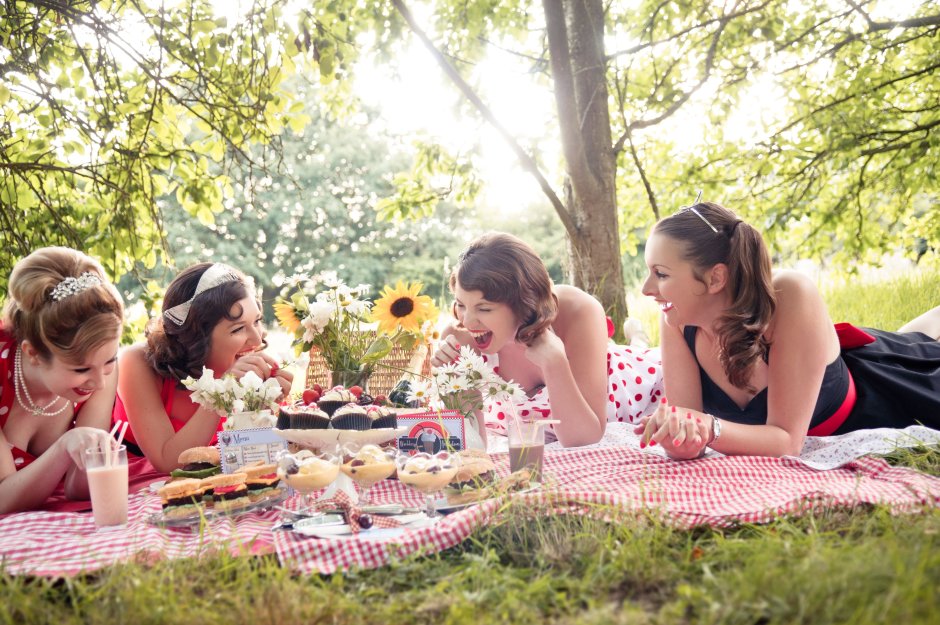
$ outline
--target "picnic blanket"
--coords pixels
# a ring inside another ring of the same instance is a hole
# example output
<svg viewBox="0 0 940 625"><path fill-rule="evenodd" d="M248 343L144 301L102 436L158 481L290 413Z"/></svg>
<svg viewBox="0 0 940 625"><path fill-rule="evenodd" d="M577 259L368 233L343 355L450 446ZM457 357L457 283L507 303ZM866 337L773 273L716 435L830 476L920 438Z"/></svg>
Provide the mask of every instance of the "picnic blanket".
<svg viewBox="0 0 940 625"><path fill-rule="evenodd" d="M147 518L160 509L159 498L146 490L131 496L127 527L96 531L90 513L26 512L0 516L0 569L8 573L53 576L72 575L135 559L194 557L220 549L239 554L275 553L283 565L298 573L332 573L354 567L374 568L408 555L436 552L456 545L489 522L508 503L519 510L595 513L609 517L612 505L618 512L650 512L681 528L705 524L719 527L765 522L784 514L796 515L825 506L885 505L894 513L914 511L940 503L940 479L869 457L859 458L834 469L819 471L791 458L709 456L695 461L677 462L624 445L545 450L543 487L534 491L512 495L510 500L489 500L454 513L432 526L402 529L397 533L365 531L355 535L315 539L284 531L272 531L281 513L271 510L211 520L200 531L162 528L147 523ZM375 503L403 502L407 506L421 506L423 497L394 479L376 484L371 493ZM493 453L499 474L508 473L507 453Z"/></svg>

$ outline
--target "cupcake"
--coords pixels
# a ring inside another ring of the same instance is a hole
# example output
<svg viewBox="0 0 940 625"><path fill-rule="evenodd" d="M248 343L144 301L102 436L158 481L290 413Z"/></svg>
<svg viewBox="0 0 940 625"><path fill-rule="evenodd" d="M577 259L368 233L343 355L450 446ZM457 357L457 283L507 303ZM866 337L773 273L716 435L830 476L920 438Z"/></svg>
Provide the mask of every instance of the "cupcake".
<svg viewBox="0 0 940 625"><path fill-rule="evenodd" d="M358 401L356 396L348 390L342 387L335 387L323 394L318 402L318 407L332 417L335 412L341 407L349 403Z"/></svg>
<svg viewBox="0 0 940 625"><path fill-rule="evenodd" d="M397 413L383 406L373 406L366 407L366 411L371 421L371 429L377 429L398 428Z"/></svg>
<svg viewBox="0 0 940 625"><path fill-rule="evenodd" d="M302 401L298 401L291 405L289 409L290 421L290 428L295 429L326 429L329 427L330 419L328 415L318 407L317 403L306 404Z"/></svg>
<svg viewBox="0 0 940 625"><path fill-rule="evenodd" d="M292 415L289 406L281 405L279 408L277 421L275 427L279 430L291 429L291 419Z"/></svg>
<svg viewBox="0 0 940 625"><path fill-rule="evenodd" d="M355 403L347 403L335 411L331 419L333 429L352 430L357 430L361 431L371 429L371 421L364 408Z"/></svg>

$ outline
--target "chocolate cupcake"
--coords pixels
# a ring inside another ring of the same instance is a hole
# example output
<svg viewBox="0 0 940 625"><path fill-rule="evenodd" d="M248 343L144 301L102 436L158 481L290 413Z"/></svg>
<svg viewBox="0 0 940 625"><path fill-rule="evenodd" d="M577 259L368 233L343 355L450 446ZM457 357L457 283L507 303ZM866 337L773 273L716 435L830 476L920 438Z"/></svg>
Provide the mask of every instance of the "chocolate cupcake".
<svg viewBox="0 0 940 625"><path fill-rule="evenodd" d="M291 412L290 427L293 429L328 429L330 422L330 417L314 403L306 404L299 402L291 405Z"/></svg>
<svg viewBox="0 0 940 625"><path fill-rule="evenodd" d="M279 406L277 421L275 427L280 430L291 429L291 419L292 415L288 406L284 405Z"/></svg>
<svg viewBox="0 0 940 625"><path fill-rule="evenodd" d="M332 417L335 412L341 407L351 402L356 402L357 400L354 394L342 387L336 387L324 393L318 401L318 407Z"/></svg>
<svg viewBox="0 0 940 625"><path fill-rule="evenodd" d="M398 428L397 413L390 409L382 406L373 406L366 407L367 414L371 420L371 429L377 429Z"/></svg>
<svg viewBox="0 0 940 625"><path fill-rule="evenodd" d="M363 431L371 429L371 420L367 414L365 409L355 403L348 403L335 411L331 419L331 424L334 429Z"/></svg>

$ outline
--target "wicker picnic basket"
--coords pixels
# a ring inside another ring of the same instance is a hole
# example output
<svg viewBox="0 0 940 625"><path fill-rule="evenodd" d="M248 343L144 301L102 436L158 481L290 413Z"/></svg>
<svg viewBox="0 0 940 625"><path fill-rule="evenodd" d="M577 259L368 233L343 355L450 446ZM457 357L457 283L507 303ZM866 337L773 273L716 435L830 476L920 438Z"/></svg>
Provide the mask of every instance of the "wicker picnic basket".
<svg viewBox="0 0 940 625"><path fill-rule="evenodd" d="M421 343L410 350L406 350L398 345L394 346L391 352L384 358L378 362L372 374L369 378L369 393L374 396L379 395L388 395L402 377L427 376L430 372L430 349L426 343ZM306 387L310 387L315 383L319 384L324 387L330 385L330 369L316 346L309 351L310 359L306 374Z"/></svg>

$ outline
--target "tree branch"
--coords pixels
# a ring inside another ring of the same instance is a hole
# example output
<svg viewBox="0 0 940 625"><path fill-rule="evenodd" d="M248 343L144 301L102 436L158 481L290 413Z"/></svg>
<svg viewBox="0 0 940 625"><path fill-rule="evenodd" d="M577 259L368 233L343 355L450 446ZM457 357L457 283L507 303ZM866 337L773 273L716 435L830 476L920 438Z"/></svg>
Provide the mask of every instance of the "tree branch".
<svg viewBox="0 0 940 625"><path fill-rule="evenodd" d="M496 118L490 109L430 40L415 20L413 16L402 0L392 0L392 4L405 20L412 31L429 51L443 71L480 113L500 134L516 155L522 167L535 177L540 187L555 209L566 229L574 231L574 224L570 214L540 170L534 159L524 150L510 133Z"/></svg>

